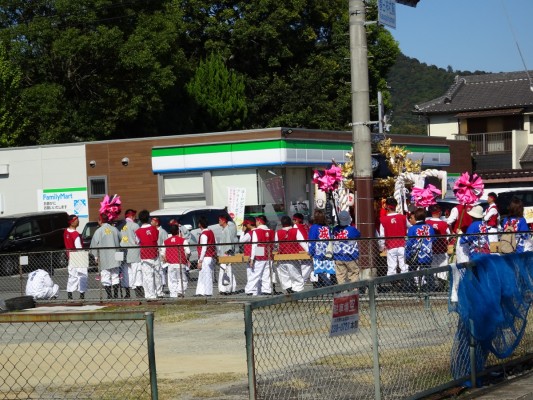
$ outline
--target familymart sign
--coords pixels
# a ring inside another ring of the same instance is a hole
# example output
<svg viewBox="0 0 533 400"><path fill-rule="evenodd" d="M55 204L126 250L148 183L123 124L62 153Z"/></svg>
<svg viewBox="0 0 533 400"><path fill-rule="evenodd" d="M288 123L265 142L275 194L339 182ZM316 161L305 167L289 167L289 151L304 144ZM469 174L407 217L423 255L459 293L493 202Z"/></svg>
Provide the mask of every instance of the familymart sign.
<svg viewBox="0 0 533 400"><path fill-rule="evenodd" d="M330 166L333 159L341 163L345 161L346 153L352 151L352 144L349 142L290 140L279 139L274 140L246 142L152 148L152 169L154 173L189 172L223 169L278 166ZM414 160L422 160L423 167L435 167L448 166L450 162L449 146L438 146L406 145L410 158Z"/></svg>

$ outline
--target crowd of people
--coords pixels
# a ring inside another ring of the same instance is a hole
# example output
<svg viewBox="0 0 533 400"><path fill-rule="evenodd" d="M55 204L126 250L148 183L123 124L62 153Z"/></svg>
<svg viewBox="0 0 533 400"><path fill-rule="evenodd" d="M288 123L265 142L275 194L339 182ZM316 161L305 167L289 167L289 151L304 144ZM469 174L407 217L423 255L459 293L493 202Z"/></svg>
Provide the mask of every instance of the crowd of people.
<svg viewBox="0 0 533 400"><path fill-rule="evenodd" d="M236 264L226 261L239 252L247 259L244 293L250 296L301 292L308 281L315 288L370 278L359 265L359 231L354 225L349 211L340 211L336 217L338 224L331 227L323 210L317 209L313 214L311 223L305 223L302 213L280 217L281 227L277 230L269 228L267 218L263 215L245 217L242 226L242 234L238 237L236 224L225 215L219 215L220 234L216 238L205 216L196 221L200 229L197 267L199 271L195 296L213 296L215 281L220 295L237 294ZM407 215L397 212L397 202L393 197L385 200L377 229L379 251L386 253L387 275L469 261L474 255L494 252L490 244L510 239L511 251L519 253L530 249L529 227L523 216L524 206L517 197L510 202L509 215L501 220L496 205L496 195L490 192L486 211L480 205L466 206L459 204L444 218L438 205L413 209ZM137 298L155 299L168 296L175 298L184 297L188 284L191 247L178 220L169 221L169 232L163 229L157 217L151 217L147 209L140 212L128 208L125 213L125 221L120 230L111 224L106 213L99 216L99 226L92 239L89 251L99 267L101 283L105 290L108 299L117 298L124 288L126 300L134 293ZM73 292L79 292L79 298L83 300L87 289L88 265L72 265L78 252L82 251L82 241L77 229L80 220L72 214L63 237L69 260L67 291L68 300L73 298ZM56 286L40 272L33 274L28 284L37 298L57 296ZM434 277L429 277L426 283L431 291L435 286ZM40 287L35 283L45 281L48 287ZM219 274L215 280L217 265Z"/></svg>
<svg viewBox="0 0 533 400"><path fill-rule="evenodd" d="M529 250L531 246L529 228L524 216L524 207L521 199L513 198L509 206L509 215L501 220L496 204L497 195L491 191L488 196L488 207L484 210L481 205L465 205L459 204L451 210L448 217L443 217L441 209L437 204L427 208L416 208L406 215L397 212L397 202L393 197L386 200L383 214L380 219L379 235L382 238L379 243L381 251L387 252L387 275L456 263L466 263L479 254L501 254L513 252L520 253ZM491 247L491 243L504 243L507 235L512 237L512 245L508 251L503 251L503 247ZM433 276L427 284L430 291L434 286Z"/></svg>

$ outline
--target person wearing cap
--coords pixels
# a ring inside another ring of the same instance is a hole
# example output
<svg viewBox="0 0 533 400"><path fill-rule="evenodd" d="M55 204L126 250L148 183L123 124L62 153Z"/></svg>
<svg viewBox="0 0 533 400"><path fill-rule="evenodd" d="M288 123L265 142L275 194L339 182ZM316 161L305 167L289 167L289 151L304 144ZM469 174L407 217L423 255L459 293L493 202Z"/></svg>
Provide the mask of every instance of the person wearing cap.
<svg viewBox="0 0 533 400"><path fill-rule="evenodd" d="M199 245L197 249L198 255L198 267L199 271L196 291L195 296L212 296L213 292L213 286L214 272L217 254L215 236L213 232L208 228L209 224L206 216L201 216L198 221L198 226L201 230L200 236L198 242Z"/></svg>
<svg viewBox="0 0 533 400"><path fill-rule="evenodd" d="M406 243L405 257L408 261L410 271L415 271L431 267L433 255L433 244L435 236L435 230L426 221L426 212L424 208L417 208L412 214L412 224L407 233L408 239ZM434 275L432 274L428 277L427 288L430 292L434 290ZM420 280L420 276L414 279L416 280Z"/></svg>
<svg viewBox="0 0 533 400"><path fill-rule="evenodd" d="M260 215L255 218L257 227L252 231L251 250L247 275L248 279L245 288L246 295L267 295L272 293L271 280L271 264L273 253L274 231L268 228L266 224L268 222L266 216Z"/></svg>
<svg viewBox="0 0 533 400"><path fill-rule="evenodd" d="M129 208L125 213L125 223L120 232L120 247L123 247L125 251L125 261L122 266L121 271L122 278L121 280L121 284L125 289L125 298L131 298L130 290L131 288L135 289L136 297L143 297L141 264L140 254L140 250L137 245L137 241L135 233L139 226L135 221L137 211Z"/></svg>
<svg viewBox="0 0 533 400"><path fill-rule="evenodd" d="M289 294L302 291L304 290L304 280L302 274L300 265L296 263L296 260L291 260L278 260L276 268L277 272L282 289L286 291ZM281 217L281 222L282 228L275 232L275 241L278 245L278 255L289 254L296 254L300 253L301 248L299 244L295 242L298 229L293 226L293 222L290 217L285 215Z"/></svg>
<svg viewBox="0 0 533 400"><path fill-rule="evenodd" d="M502 231L507 231L511 228L515 232L516 244L515 253L522 253L526 250L530 237L528 225L524 217L524 206L522 200L516 197L513 197L508 208L508 216L503 219L501 223L502 227Z"/></svg>
<svg viewBox="0 0 533 400"><path fill-rule="evenodd" d="M378 244L381 252L386 249L387 253L387 275L393 275L397 273L397 269L399 266L401 274L408 271L408 266L405 262L405 237L407 230L407 220L405 215L396 212L397 200L391 197L386 199L386 203L387 214L380 219L380 229L379 236L384 239L379 240Z"/></svg>
<svg viewBox="0 0 533 400"><path fill-rule="evenodd" d="M159 276L156 276L156 292L159 297L164 297L164 290L167 286L167 270L168 264L163 261L160 254L159 261L159 265L156 269L160 270ZM161 227L159 217L151 217L150 221L151 225L157 229L159 233L158 246L162 247L164 245L164 241L168 238L168 232Z"/></svg>
<svg viewBox="0 0 533 400"><path fill-rule="evenodd" d="M152 300L157 299L158 295L156 286L160 275L159 266L160 268L158 243L159 233L158 229L151 224L150 217L148 210L142 210L139 214L139 220L141 225L135 232L136 238L136 242L140 247L140 252L142 279L142 286L144 291L144 295L147 300Z"/></svg>
<svg viewBox="0 0 533 400"><path fill-rule="evenodd" d="M168 264L168 285L171 298L183 297L188 286L188 281L187 272L189 263L188 259L190 255L190 250L189 243L186 239L182 237L178 221L174 219L169 221L170 230L170 234L164 242L164 247L161 248L161 255L164 262Z"/></svg>
<svg viewBox="0 0 533 400"><path fill-rule="evenodd" d="M324 211L316 208L313 215L313 224L310 228L309 235L309 254L312 258L314 275L318 278L318 281L313 283L314 288L332 285L336 282L335 271L335 264L332 258L333 256L331 249L332 251L333 243L329 240L333 238L331 231L327 223Z"/></svg>
<svg viewBox="0 0 533 400"><path fill-rule="evenodd" d="M479 254L490 254L490 249L488 235L488 227L483 218L483 209L481 205L476 205L466 212L472 218L472 222L466 230L465 234L459 239L459 244L468 246L465 248L467 249L469 258L463 261L458 258L457 262L467 262L472 257Z"/></svg>
<svg viewBox="0 0 533 400"><path fill-rule="evenodd" d="M113 225L109 224L109 218L107 214L102 213L99 217L99 227L94 234L90 244L91 250L99 267L101 282L107 294L107 299L118 298L120 283L120 261L117 261L115 254L119 246L119 232Z"/></svg>
<svg viewBox="0 0 533 400"><path fill-rule="evenodd" d="M360 268L357 262L359 255L358 243L356 239L360 238L361 234L359 230L351 226L352 218L348 211L344 210L338 213L338 224L333 229L333 236L336 240L333 245L333 258L335 262L335 270L338 283L346 283L359 281L360 276Z"/></svg>
<svg viewBox="0 0 533 400"><path fill-rule="evenodd" d="M304 215L298 212L293 214L292 219L294 226L297 230L294 240L298 241L299 251L301 253L308 253L309 247L307 240L309 235L309 226L306 222L305 224ZM312 263L305 260L301 260L300 266L303 279L304 279L304 283L308 281L317 282L318 278L314 275L313 271L313 267ZM291 230L291 237L293 233Z"/></svg>
<svg viewBox="0 0 533 400"><path fill-rule="evenodd" d="M218 256L230 256L235 254L235 244L238 243L237 228L234 222L228 219L227 215L223 214L218 217L219 225L222 229L219 239L221 244L218 247ZM232 270L232 266L229 262L228 264L220 264L219 266L218 289L220 294L225 295L229 295L236 291L237 281L236 283L236 278Z"/></svg>
<svg viewBox="0 0 533 400"><path fill-rule="evenodd" d="M442 214L442 210L438 204L428 206L428 211L430 215L426 220L426 223L432 227L437 237L432 247L433 251L433 257L431 265L433 267L444 266L448 265L448 256L447 251L450 232L447 222L441 218ZM447 279L447 272L442 272L436 275L441 279Z"/></svg>
<svg viewBox="0 0 533 400"><path fill-rule="evenodd" d="M69 300L73 299L73 292L78 290L80 294L79 298L84 299L88 284L88 268L74 265L69 261L68 270L67 292L67 296ZM64 243L67 254L70 260L70 255L72 251L81 250L83 246L81 240L81 236L77 229L79 225L79 218L75 215L70 215L68 220L69 226L64 232Z"/></svg>
<svg viewBox="0 0 533 400"><path fill-rule="evenodd" d="M487 201L489 205L483 214L483 221L485 221L488 227L488 230L491 235L489 235L489 242L498 242L499 239L497 234L500 221L500 217L496 203L497 197L496 193L490 192L487 197Z"/></svg>

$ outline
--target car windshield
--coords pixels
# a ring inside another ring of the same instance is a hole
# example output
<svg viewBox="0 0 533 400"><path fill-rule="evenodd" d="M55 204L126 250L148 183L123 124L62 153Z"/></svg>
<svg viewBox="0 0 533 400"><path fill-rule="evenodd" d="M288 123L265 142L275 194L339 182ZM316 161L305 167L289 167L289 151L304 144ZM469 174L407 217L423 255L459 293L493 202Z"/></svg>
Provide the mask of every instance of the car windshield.
<svg viewBox="0 0 533 400"><path fill-rule="evenodd" d="M4 241L8 236L11 231L15 221L11 219L1 219L0 222L0 241Z"/></svg>

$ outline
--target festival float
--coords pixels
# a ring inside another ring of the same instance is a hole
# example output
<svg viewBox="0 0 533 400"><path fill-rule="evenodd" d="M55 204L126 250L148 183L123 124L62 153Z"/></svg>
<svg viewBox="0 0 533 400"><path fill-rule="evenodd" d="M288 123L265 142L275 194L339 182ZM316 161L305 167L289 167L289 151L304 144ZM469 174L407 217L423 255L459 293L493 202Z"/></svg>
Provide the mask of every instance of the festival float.
<svg viewBox="0 0 533 400"><path fill-rule="evenodd" d="M375 207L377 213L381 205L380 199L394 197L398 203L397 211L402 213L407 212L412 196L432 196L433 200L438 196L444 197L447 189L447 171L432 169L421 170L422 160L413 161L409 157L409 151L404 147L391 144L391 139L385 139L378 142L376 147L378 152L386 162L390 173L388 177L374 179L374 197L379 207ZM333 160L330 168L323 170L315 170L312 181L315 185L315 207L324 210L331 224L340 211L349 210L354 205L355 193L353 152L348 152L343 164ZM430 177L437 178L440 182L441 188L439 189L425 180ZM379 162L373 157L373 168L377 168Z"/></svg>

